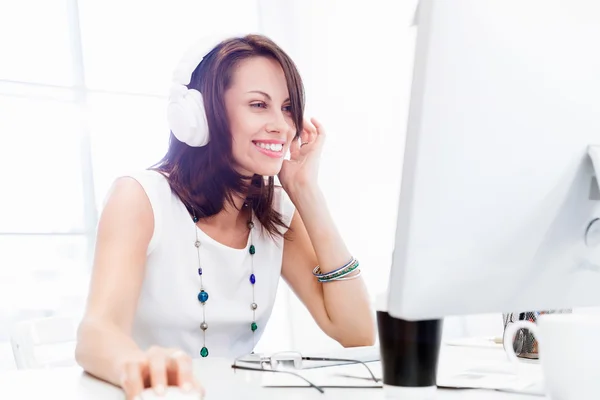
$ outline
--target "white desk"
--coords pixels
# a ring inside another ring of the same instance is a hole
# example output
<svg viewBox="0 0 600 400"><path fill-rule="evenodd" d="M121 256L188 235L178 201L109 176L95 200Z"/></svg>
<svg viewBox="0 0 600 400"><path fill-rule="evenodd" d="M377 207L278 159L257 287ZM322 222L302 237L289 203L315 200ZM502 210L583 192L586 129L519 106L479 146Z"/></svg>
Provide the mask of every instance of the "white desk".
<svg viewBox="0 0 600 400"><path fill-rule="evenodd" d="M201 379L207 391L206 400L219 399L271 399L302 400L330 399L361 400L367 398L371 400L384 400L383 389L338 389L326 388L324 395L312 388L261 388L262 372L233 371L230 360L208 359L206 360L195 360L194 369L196 376ZM11 371L0 373L0 397L14 400L27 399L60 398L64 400L121 400L125 397L120 389L91 377L77 367L46 370ZM441 370L456 369L460 370L469 365L496 365L506 361L501 352L496 349L452 348L444 346L440 363ZM542 400L542 397L485 390L473 390L439 389L437 398L441 400L470 399Z"/></svg>

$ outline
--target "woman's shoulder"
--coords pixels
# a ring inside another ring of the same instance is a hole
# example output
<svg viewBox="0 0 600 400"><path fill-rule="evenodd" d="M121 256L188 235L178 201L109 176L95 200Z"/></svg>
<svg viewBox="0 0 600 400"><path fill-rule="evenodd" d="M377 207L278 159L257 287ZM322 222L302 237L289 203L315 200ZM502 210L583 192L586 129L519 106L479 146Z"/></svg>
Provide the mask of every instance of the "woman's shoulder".
<svg viewBox="0 0 600 400"><path fill-rule="evenodd" d="M169 218L170 214L173 209L173 197L167 175L158 170L147 169L139 170L129 171L118 176L115 182L114 186L129 186L131 187L136 186L142 189L143 193L136 197L138 206L142 206L142 203L149 203L154 224L154 231L149 245L147 254L150 254L161 236L163 225L165 218ZM135 206L133 203L129 206Z"/></svg>
<svg viewBox="0 0 600 400"><path fill-rule="evenodd" d="M127 171L116 179L131 178L139 182L143 187L144 184L159 185L163 185L168 184L168 175L161 171L153 169L144 169L140 170Z"/></svg>
<svg viewBox="0 0 600 400"><path fill-rule="evenodd" d="M147 170L140 170L128 171L116 176L104 199L103 206L105 206L109 198L116 191L133 191L141 189L146 194L144 201L150 201L150 203L155 203L161 199L170 196L170 186L167 177L159 171L146 169Z"/></svg>
<svg viewBox="0 0 600 400"><path fill-rule="evenodd" d="M149 169L140 170L128 171L117 177L116 181L124 180L131 181L135 181L140 186L141 186L148 196L155 195L169 196L171 191L167 175L160 171Z"/></svg>

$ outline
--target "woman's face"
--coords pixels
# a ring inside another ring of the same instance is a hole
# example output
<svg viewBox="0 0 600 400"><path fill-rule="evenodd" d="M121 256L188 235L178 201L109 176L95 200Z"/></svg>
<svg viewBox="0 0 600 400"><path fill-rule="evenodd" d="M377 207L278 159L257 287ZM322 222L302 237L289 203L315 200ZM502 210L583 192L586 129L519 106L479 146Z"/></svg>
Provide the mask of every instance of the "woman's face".
<svg viewBox="0 0 600 400"><path fill-rule="evenodd" d="M233 75L232 84L225 94L225 101L232 137L232 149L234 158L238 165L238 172L245 175L252 175L273 176L278 174L281 169L284 157L295 135L296 131L292 117L287 84L283 69L277 61L267 57L257 56L242 61L237 67Z"/></svg>

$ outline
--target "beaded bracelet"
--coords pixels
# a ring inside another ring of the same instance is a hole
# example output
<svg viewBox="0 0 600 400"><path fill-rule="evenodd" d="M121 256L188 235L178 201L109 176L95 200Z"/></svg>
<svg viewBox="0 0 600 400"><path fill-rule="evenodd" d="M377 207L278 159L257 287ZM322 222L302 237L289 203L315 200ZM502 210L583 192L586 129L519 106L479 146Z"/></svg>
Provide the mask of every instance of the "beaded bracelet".
<svg viewBox="0 0 600 400"><path fill-rule="evenodd" d="M342 267L328 273L322 274L318 265L313 271L313 275L317 277L318 281L323 283L340 280L347 280L354 279L360 275L359 262L354 257L351 261ZM347 277L347 276L357 271L357 274L351 277Z"/></svg>
<svg viewBox="0 0 600 400"><path fill-rule="evenodd" d="M326 283L336 281L342 281L354 279L360 276L360 269L356 268L356 269L349 270L345 273L331 277L332 278L318 278L318 281L322 283Z"/></svg>
<svg viewBox="0 0 600 400"><path fill-rule="evenodd" d="M337 280L344 277L349 275L354 272L359 266L359 265L358 261L355 261L352 265L345 269L339 272L331 274L328 274L317 279L321 282L325 282Z"/></svg>
<svg viewBox="0 0 600 400"><path fill-rule="evenodd" d="M346 281L355 279L360 277L361 275L361 270L359 269L355 271L357 273L354 275L341 278L337 278L334 280L339 281Z"/></svg>
<svg viewBox="0 0 600 400"><path fill-rule="evenodd" d="M333 271L326 273L322 273L320 269L320 266L316 266L313 270L313 275L318 278L322 278L339 272L344 270L348 268L354 263L356 262L356 260L353 256L350 261L343 266Z"/></svg>

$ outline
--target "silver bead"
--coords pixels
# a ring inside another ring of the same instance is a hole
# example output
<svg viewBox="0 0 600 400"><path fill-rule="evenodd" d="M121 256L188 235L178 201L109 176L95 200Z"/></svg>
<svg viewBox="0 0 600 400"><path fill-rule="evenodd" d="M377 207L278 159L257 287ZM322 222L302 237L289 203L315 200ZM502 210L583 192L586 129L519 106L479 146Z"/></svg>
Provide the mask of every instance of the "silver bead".
<svg viewBox="0 0 600 400"><path fill-rule="evenodd" d="M251 221L248 222L248 227L249 229L253 229L254 227L254 223Z"/></svg>
<svg viewBox="0 0 600 400"><path fill-rule="evenodd" d="M251 308L252 310L256 310L258 306L256 303L251 303Z"/></svg>
<svg viewBox="0 0 600 400"><path fill-rule="evenodd" d="M201 330L206 331L208 328L208 326L206 322L202 322L200 326Z"/></svg>
<svg viewBox="0 0 600 400"><path fill-rule="evenodd" d="M201 244L200 241L196 240L195 243L195 247L199 248Z"/></svg>

